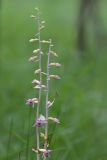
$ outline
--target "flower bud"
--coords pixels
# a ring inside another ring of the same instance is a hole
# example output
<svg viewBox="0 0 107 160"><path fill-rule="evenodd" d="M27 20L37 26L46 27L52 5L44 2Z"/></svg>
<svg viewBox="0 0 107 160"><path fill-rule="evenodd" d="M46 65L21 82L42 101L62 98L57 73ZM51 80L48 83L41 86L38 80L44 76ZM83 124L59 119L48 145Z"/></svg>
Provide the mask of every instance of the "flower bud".
<svg viewBox="0 0 107 160"><path fill-rule="evenodd" d="M58 57L58 56L54 51L50 51L50 52L53 56Z"/></svg>
<svg viewBox="0 0 107 160"><path fill-rule="evenodd" d="M33 54L35 54L39 53L40 49L37 49L33 51Z"/></svg>
<svg viewBox="0 0 107 160"><path fill-rule="evenodd" d="M38 29L41 30L45 28L45 26L42 26Z"/></svg>
<svg viewBox="0 0 107 160"><path fill-rule="evenodd" d="M41 89L42 88L41 85L37 85L33 88L37 89Z"/></svg>
<svg viewBox="0 0 107 160"><path fill-rule="evenodd" d="M42 40L41 43L44 43L49 44L51 42L44 40Z"/></svg>
<svg viewBox="0 0 107 160"><path fill-rule="evenodd" d="M34 38L36 39L30 39L29 41L30 43L38 41L38 39Z"/></svg>
<svg viewBox="0 0 107 160"><path fill-rule="evenodd" d="M41 72L42 74L47 75L45 72Z"/></svg>
<svg viewBox="0 0 107 160"><path fill-rule="evenodd" d="M36 84L40 85L41 84L40 81L39 81L35 79L32 81L32 84Z"/></svg>
<svg viewBox="0 0 107 160"><path fill-rule="evenodd" d="M61 64L57 63L50 63L49 66L52 66L61 67Z"/></svg>
<svg viewBox="0 0 107 160"><path fill-rule="evenodd" d="M37 60L38 56L33 56L29 58L29 62L33 62L33 61Z"/></svg>
<svg viewBox="0 0 107 160"><path fill-rule="evenodd" d="M59 119L51 117L49 117L47 118L55 123L59 123L58 124L60 123Z"/></svg>
<svg viewBox="0 0 107 160"><path fill-rule="evenodd" d="M32 150L32 151L38 154L39 152L39 151L34 149L33 147Z"/></svg>
<svg viewBox="0 0 107 160"><path fill-rule="evenodd" d="M41 24L44 24L45 22L46 21L41 21Z"/></svg>
<svg viewBox="0 0 107 160"><path fill-rule="evenodd" d="M54 103L55 99L51 102L49 100L47 106L48 104L48 108L50 108Z"/></svg>
<svg viewBox="0 0 107 160"><path fill-rule="evenodd" d="M32 15L29 17L34 18L36 19L36 16Z"/></svg>
<svg viewBox="0 0 107 160"><path fill-rule="evenodd" d="M41 132L40 135L40 137L44 139L45 141L46 139L46 138L45 134Z"/></svg>
<svg viewBox="0 0 107 160"><path fill-rule="evenodd" d="M47 87L44 85L36 85L34 88L36 89L45 88Z"/></svg>
<svg viewBox="0 0 107 160"><path fill-rule="evenodd" d="M51 75L48 77L53 78L57 80L60 80L61 79L60 76L56 75Z"/></svg>
<svg viewBox="0 0 107 160"><path fill-rule="evenodd" d="M34 70L36 71L33 73L38 74L41 72L41 69L36 69L38 70Z"/></svg>
<svg viewBox="0 0 107 160"><path fill-rule="evenodd" d="M46 88L46 85L42 85L41 84L42 88Z"/></svg>

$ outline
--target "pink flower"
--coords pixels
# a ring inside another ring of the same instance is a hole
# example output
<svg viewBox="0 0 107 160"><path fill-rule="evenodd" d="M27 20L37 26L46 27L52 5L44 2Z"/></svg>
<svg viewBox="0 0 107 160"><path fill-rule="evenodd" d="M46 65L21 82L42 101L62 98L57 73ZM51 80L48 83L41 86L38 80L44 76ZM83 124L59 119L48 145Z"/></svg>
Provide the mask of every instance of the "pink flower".
<svg viewBox="0 0 107 160"><path fill-rule="evenodd" d="M38 103L38 99L36 98L32 98L34 99L30 99L26 100L26 104L30 106L32 106L36 103Z"/></svg>
<svg viewBox="0 0 107 160"><path fill-rule="evenodd" d="M43 115L39 115L41 116L36 120L36 124L34 124L38 127L41 127L45 125L47 123L45 117Z"/></svg>
<svg viewBox="0 0 107 160"><path fill-rule="evenodd" d="M50 150L45 150L43 153L43 157L46 158L50 157Z"/></svg>
<svg viewBox="0 0 107 160"><path fill-rule="evenodd" d="M31 100L33 99L28 99L27 101L26 99L26 104L32 106L34 103L35 102Z"/></svg>

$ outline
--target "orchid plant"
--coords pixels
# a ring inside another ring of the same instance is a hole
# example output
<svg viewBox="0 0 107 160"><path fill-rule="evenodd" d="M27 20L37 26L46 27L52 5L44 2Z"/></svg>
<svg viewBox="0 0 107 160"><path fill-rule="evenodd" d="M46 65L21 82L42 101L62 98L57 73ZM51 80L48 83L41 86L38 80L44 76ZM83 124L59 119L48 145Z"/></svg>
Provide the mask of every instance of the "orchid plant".
<svg viewBox="0 0 107 160"><path fill-rule="evenodd" d="M59 124L60 122L58 118L49 116L49 107L50 109L52 105L53 106L55 99L51 102L49 99L49 83L51 79L60 80L60 76L58 75L54 75L50 73L50 68L54 66L56 67L60 67L61 65L62 64L58 63L51 62L51 57L53 56L58 57L58 56L52 49L53 46L52 41L51 39L47 40L42 40L41 37L41 33L44 28L45 28L44 23L45 25L45 21L41 21L40 16L40 12L38 8L36 8L36 16L32 15L31 17L35 19L37 23L37 29L38 29L37 33L33 39L29 39L31 40L29 42L33 43L37 43L38 47L38 49L35 49L32 54L32 55L29 59L30 62L36 62L38 63L38 67L35 71L34 73L37 78L32 81L34 88L35 89L37 90L38 96L37 98L33 98L26 100L26 104L29 106L36 107L36 114L35 118L36 118L34 125L34 126L36 129L36 149L34 148L31 150L34 151L37 155L37 160L40 160L42 154L42 158L45 159L49 157L52 150L50 149L49 148L48 133L49 125L49 121L51 121L54 123ZM47 61L46 70L46 74L43 70L42 63L42 58L44 54L44 52L42 48L42 45L46 45L44 44L48 45L48 50L46 56ZM41 109L42 111L41 101L42 103L42 91L45 91L45 112L43 116L40 112ZM44 146L42 149L40 146L40 136L44 138ZM46 82L46 83L44 86L43 81L43 76L45 76ZM43 127L44 129L44 133L41 133L41 128Z"/></svg>

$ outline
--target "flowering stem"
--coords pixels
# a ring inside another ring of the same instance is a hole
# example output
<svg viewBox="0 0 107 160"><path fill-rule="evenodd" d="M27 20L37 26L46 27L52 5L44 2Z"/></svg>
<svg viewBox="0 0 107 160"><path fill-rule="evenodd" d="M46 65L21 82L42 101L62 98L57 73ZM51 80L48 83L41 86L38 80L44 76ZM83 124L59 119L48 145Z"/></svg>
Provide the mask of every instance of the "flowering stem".
<svg viewBox="0 0 107 160"><path fill-rule="evenodd" d="M50 156L50 152L53 151L48 149L48 120L50 120L55 123L60 123L58 119L54 117L48 117L48 109L53 105L54 101L54 99L51 103L49 100L49 84L50 78L53 79L51 78L58 80L60 79L60 76L56 75L50 75L50 67L54 66L56 67L60 67L61 65L62 64L52 62L51 64L50 61L51 55L57 57L57 54L53 51L51 49L53 45L51 39L49 41L45 40L41 40L41 30L46 26L42 25L46 22L40 20L40 13L38 8L35 8L37 12L37 16L31 15L31 17L37 20L38 33L35 35L36 37L32 39L29 40L29 42L38 42L38 49L33 50L32 57L29 58L29 61L32 62L38 61L39 62L38 66L39 68L35 70L34 74L39 74L39 81L38 79L34 79L32 82L33 85L37 85L33 87L36 89L38 89L38 97L36 98L28 99L26 102L26 104L33 107L34 109L34 105L37 104L37 111L35 117L36 115L36 121L34 125L36 130L36 149L32 148L32 152L33 150L37 155L37 156L36 160L40 160L41 156L41 153L44 159L44 160ZM47 62L46 68L46 72L45 74L42 70L42 53L43 55L42 48L42 44L48 44ZM41 104L42 96L42 92L44 88L46 92L45 107L45 117L44 115L40 115ZM46 77L46 85L43 85L42 82L42 75L43 73ZM42 139L43 137L44 139L44 148L41 148L40 139L40 135ZM45 133L43 132L40 133L41 127L44 127L45 125Z"/></svg>
<svg viewBox="0 0 107 160"><path fill-rule="evenodd" d="M40 79L40 84L42 84L42 79L41 66L41 42L40 29L40 21L39 12L38 10L38 15L37 19L38 25L38 33L39 47L39 67L40 71L39 75ZM39 91L38 103L36 115L36 119L40 118L39 117L40 108L41 94L41 90L42 92L41 88L42 89L40 86ZM36 126L36 130L37 144L37 150L39 151L40 144L39 139L39 130L38 126ZM41 159L40 158L39 152L37 155L37 160Z"/></svg>
<svg viewBox="0 0 107 160"><path fill-rule="evenodd" d="M49 48L47 62L47 71L46 76L47 74L46 83L46 107L45 105L46 109L45 107L46 113L46 122L47 122L45 126L45 139L46 137L45 142L45 146L44 144L45 149L47 149L48 143L48 103L49 89L49 81L50 79L49 74L49 70L50 66L49 68L50 58L51 44L51 40L50 38Z"/></svg>

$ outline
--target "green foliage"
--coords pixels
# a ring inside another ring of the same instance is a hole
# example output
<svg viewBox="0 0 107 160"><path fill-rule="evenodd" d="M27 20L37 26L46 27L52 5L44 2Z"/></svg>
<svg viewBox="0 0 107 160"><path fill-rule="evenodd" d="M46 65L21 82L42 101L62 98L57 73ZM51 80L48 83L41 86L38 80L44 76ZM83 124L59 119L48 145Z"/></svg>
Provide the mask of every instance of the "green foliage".
<svg viewBox="0 0 107 160"><path fill-rule="evenodd" d="M60 0L56 0L52 1L48 0L43 1L25 0L21 1L13 0L4 0L1 4L0 20L2 35L0 39L0 74L0 128L0 159L5 160L33 160L35 157L30 148L35 147L35 131L33 127L34 119L35 115L31 116L33 111L32 109L30 112L25 103L26 98L33 95L32 88L30 83L34 77L32 70L33 66L29 65L27 61L33 49L32 45L29 45L29 39L32 38L35 31L35 25L29 17L33 13L34 7L39 5L43 15L43 17L46 21L46 29L43 35L44 39L49 39L50 34L56 46L55 50L59 53L59 60L63 65L60 72L62 80L56 84L57 83L52 82L52 86L51 93L52 97L56 96L55 110L52 108L51 114L57 114L60 119L61 123L59 127L51 127L51 134L52 138L50 138L51 144L51 148L53 148L52 159L64 160L68 159L79 160L107 160L107 154L106 150L107 146L107 120L106 116L107 108L107 75L106 71L107 65L107 54L106 56L107 47L103 46L102 54L95 53L95 44L88 46L87 57L84 59L79 58L76 54L74 48L76 33L76 19L78 11L78 1L74 0L68 0L64 1ZM106 27L106 11L104 3L107 4L107 3L103 1L101 11L101 15ZM88 41L91 41L93 37L90 36Z"/></svg>

